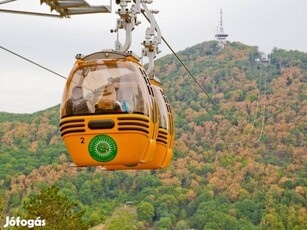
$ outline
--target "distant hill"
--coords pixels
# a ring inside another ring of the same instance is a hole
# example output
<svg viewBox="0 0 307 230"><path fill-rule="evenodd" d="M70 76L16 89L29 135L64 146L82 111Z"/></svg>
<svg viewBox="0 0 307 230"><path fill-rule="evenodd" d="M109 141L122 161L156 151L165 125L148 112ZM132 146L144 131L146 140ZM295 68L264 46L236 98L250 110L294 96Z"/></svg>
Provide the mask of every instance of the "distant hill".
<svg viewBox="0 0 307 230"><path fill-rule="evenodd" d="M168 169L159 171L127 172L105 172L98 168L86 168L78 169L68 167L70 159L61 139L58 125L59 119L59 106L30 115L21 115L0 113L0 196L0 204L3 209L1 218L2 222L5 216L16 216L24 211L22 207L23 201L43 188L54 184L59 186L61 192L87 209L83 219L91 226L109 222L114 210L128 201L132 202L138 213L137 221L133 222L138 229L301 229L307 229L306 201L307 185L307 148L306 128L307 116L307 53L274 49L269 56L270 63L262 63L255 60L261 56L257 48L245 45L237 42L227 43L223 51L218 51L215 40L199 44L182 51L178 54L225 115L233 122L235 128L216 110L205 94L187 73L174 56L168 55L156 61L156 74L162 82L175 114L176 138L173 162ZM154 210L142 219L145 207ZM112 226L121 223L112 219Z"/></svg>

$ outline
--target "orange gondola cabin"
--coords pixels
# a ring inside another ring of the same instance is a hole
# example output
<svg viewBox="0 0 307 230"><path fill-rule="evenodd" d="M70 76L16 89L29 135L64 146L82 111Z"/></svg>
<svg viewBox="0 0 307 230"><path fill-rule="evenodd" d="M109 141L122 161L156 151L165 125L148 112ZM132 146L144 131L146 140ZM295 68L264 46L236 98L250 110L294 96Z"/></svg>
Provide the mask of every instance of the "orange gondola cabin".
<svg viewBox="0 0 307 230"><path fill-rule="evenodd" d="M61 134L70 155L73 161L76 166L113 166L117 165L122 167L150 163L154 157L156 149L159 131L158 112L158 106L151 83L138 59L128 52L108 51L102 51L83 57L79 55L69 77L66 84L62 101L60 126Z"/></svg>

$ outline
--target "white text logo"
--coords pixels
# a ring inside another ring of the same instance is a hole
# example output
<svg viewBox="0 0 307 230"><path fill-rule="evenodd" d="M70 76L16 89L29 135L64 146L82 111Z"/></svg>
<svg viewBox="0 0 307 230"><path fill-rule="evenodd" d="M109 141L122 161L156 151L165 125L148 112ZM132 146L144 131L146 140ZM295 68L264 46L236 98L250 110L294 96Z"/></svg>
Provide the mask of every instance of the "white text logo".
<svg viewBox="0 0 307 230"><path fill-rule="evenodd" d="M44 226L46 225L46 221L45 220L41 220L40 217L36 218L35 220L33 219L27 219L29 220L22 219L19 217L18 216L15 220L15 217L11 217L11 218L7 216L6 218L6 222L4 226L4 228L11 226L27 226L28 228L32 228L36 226Z"/></svg>

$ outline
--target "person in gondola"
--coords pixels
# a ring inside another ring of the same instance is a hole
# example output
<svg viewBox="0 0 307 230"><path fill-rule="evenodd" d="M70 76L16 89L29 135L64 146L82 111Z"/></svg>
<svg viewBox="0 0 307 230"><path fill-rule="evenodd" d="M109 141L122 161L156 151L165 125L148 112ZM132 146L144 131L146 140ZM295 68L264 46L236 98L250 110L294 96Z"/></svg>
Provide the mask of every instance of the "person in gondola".
<svg viewBox="0 0 307 230"><path fill-rule="evenodd" d="M118 102L117 101L117 95L115 86L113 78L109 78L107 83L102 90L100 97L96 105L95 106L95 113L105 113L120 112L121 110L121 108Z"/></svg>

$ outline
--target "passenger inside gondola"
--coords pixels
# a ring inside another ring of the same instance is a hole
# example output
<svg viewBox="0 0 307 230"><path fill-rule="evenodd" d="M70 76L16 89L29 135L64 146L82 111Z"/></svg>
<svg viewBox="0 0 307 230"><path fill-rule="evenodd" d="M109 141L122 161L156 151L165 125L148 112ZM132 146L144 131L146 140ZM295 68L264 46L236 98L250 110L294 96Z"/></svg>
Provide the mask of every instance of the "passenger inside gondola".
<svg viewBox="0 0 307 230"><path fill-rule="evenodd" d="M102 91L98 101L95 106L95 113L113 112L118 111L118 112L121 111L120 105L119 104L116 99L117 99L117 95L115 85L113 82L114 82L114 79L110 77L109 79L108 77L108 82L102 89Z"/></svg>

